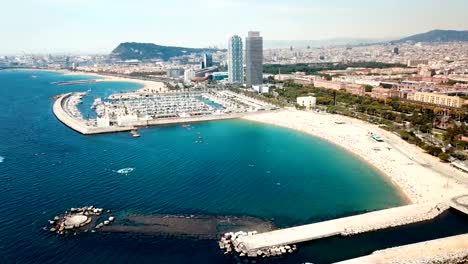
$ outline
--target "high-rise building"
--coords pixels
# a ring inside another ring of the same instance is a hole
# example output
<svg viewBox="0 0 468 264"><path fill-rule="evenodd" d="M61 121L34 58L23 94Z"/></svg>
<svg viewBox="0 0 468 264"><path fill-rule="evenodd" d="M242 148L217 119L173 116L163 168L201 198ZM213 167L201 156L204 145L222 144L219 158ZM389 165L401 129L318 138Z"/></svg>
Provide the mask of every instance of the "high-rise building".
<svg viewBox="0 0 468 264"><path fill-rule="evenodd" d="M203 56L203 64L204 68L208 68L213 66L213 62L212 55L210 54L205 53Z"/></svg>
<svg viewBox="0 0 468 264"><path fill-rule="evenodd" d="M398 47L394 47L393 52L395 55L399 55L399 48Z"/></svg>
<svg viewBox="0 0 468 264"><path fill-rule="evenodd" d="M228 67L229 83L235 83L240 84L244 82L243 61L243 45L241 37L234 35L229 39L228 48Z"/></svg>
<svg viewBox="0 0 468 264"><path fill-rule="evenodd" d="M261 85L263 82L263 38L261 37L259 32L249 31L246 40L246 84L249 88L254 85Z"/></svg>

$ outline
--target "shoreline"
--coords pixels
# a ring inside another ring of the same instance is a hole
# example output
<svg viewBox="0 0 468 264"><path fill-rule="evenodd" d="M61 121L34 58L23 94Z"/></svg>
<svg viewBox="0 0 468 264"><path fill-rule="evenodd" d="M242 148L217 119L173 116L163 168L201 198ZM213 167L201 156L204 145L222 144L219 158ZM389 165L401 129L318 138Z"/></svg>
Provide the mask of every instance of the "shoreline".
<svg viewBox="0 0 468 264"><path fill-rule="evenodd" d="M65 70L58 70L54 72L59 72L65 75L80 76L89 76L103 78L99 81L110 82L126 82L135 83L141 85L142 87L132 92L133 93L146 93L165 92L169 90L163 82L148 81L138 79L119 77L106 75L102 75L97 73L76 71L76 72Z"/></svg>
<svg viewBox="0 0 468 264"><path fill-rule="evenodd" d="M391 177L384 171L374 164L370 162L355 152L350 150L342 145L338 144L327 138L323 138L323 137L312 134L305 131L285 126L257 120L251 120L247 118L243 117L242 120L255 123L260 123L264 125L269 125L282 128L290 129L310 137L311 136L316 138L319 140L327 142L329 144L331 144L347 153L347 154L351 155L372 169L387 183L394 187L398 194L398 195L403 203L401 206L416 204L411 198L405 190Z"/></svg>
<svg viewBox="0 0 468 264"><path fill-rule="evenodd" d="M101 78L97 81L104 82L126 82L138 84L142 86L131 93L149 93L166 92L169 90L163 82L149 81L137 79L120 77L106 75L102 75L97 73L77 71L76 72L68 70L42 69L26 68L24 69L7 69L5 70L18 71L41 72L47 72L60 73L64 75L75 76L87 76Z"/></svg>
<svg viewBox="0 0 468 264"><path fill-rule="evenodd" d="M242 118L245 120L287 128L319 138L337 146L355 156L377 171L386 181L394 186L404 202L411 204L422 203L446 199L454 196L468 193L468 186L453 177L464 177L468 180L468 176L451 167L447 164L443 164L438 161L430 160L430 156L421 150L415 150L413 146L389 132L379 128L375 125L359 120L337 115L299 111L285 110L281 112L258 114ZM373 131L384 138L385 142L381 143L372 140L366 133ZM447 171L448 177L438 172L442 169ZM335 124L343 120L345 124Z"/></svg>

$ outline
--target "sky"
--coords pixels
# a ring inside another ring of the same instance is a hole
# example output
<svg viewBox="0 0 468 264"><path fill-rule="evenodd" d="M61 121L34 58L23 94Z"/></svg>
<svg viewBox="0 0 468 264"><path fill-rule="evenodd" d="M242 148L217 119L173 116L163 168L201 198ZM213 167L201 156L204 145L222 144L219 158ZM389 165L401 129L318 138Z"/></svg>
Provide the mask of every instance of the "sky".
<svg viewBox="0 0 468 264"><path fill-rule="evenodd" d="M225 46L230 35L237 34L244 37L250 29L260 31L265 40L318 40L336 38L391 39L428 31L434 29L445 29L468 30L468 0L196 0L192 1L182 0L0 0L1 11L0 20L0 54L43 53L110 53L120 42L148 42L163 45L171 45L191 47Z"/></svg>

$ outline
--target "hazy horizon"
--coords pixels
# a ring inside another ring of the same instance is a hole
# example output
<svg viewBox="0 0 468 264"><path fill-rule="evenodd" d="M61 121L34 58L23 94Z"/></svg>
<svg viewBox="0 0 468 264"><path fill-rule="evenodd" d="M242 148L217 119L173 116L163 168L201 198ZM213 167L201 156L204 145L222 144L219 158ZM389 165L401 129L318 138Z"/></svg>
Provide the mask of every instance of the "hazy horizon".
<svg viewBox="0 0 468 264"><path fill-rule="evenodd" d="M244 37L249 30L259 30L266 41L320 41L334 39L395 39L436 29L453 30L468 30L468 19L464 13L468 8L468 2L461 0L444 1L440 0L420 0L408 1L400 0L372 1L318 0L314 1L294 0L287 3L277 0L201 0L196 3L179 0L168 2L141 0L128 1L117 3L107 0L97 2L89 0L19 0L5 3L0 21L3 26L1 34L4 40L0 45L0 55L28 53L51 54L62 53L85 54L107 54L121 42L145 42L163 45L189 47L200 47L217 46L223 48L229 35L236 34Z"/></svg>

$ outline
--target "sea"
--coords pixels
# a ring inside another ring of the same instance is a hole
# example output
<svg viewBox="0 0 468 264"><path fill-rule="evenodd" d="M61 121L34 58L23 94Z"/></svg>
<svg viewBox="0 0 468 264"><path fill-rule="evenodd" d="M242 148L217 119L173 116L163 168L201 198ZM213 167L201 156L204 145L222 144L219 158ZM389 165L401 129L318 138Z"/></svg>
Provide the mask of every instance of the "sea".
<svg viewBox="0 0 468 264"><path fill-rule="evenodd" d="M221 252L216 240L197 239L134 233L82 233L59 236L48 231L48 220L70 208L91 205L111 210L117 219L129 214L148 215L158 214L228 216L247 216L271 221L276 227L287 227L326 220L406 204L405 200L397 189L374 168L341 148L318 138L283 128L239 120L235 120L146 128L140 130L141 138L134 138L128 133L85 136L70 129L56 119L52 111L52 96L73 91L90 91L80 107L85 116L92 116L91 105L95 97L105 97L117 92L139 89L139 84L123 82L102 82L58 87L53 82L92 79L97 77L66 75L55 72L2 70L0 77L0 263L244 263L243 259ZM378 237L336 238L300 245L298 252L281 258L257 261L257 263L328 263L368 254L377 249L409 242L427 237L425 230L445 227L447 235L466 226L466 219L455 214L440 218L441 223L410 227L416 235L390 241ZM117 173L123 168L133 168L127 173ZM397 229L404 235L410 231Z"/></svg>

